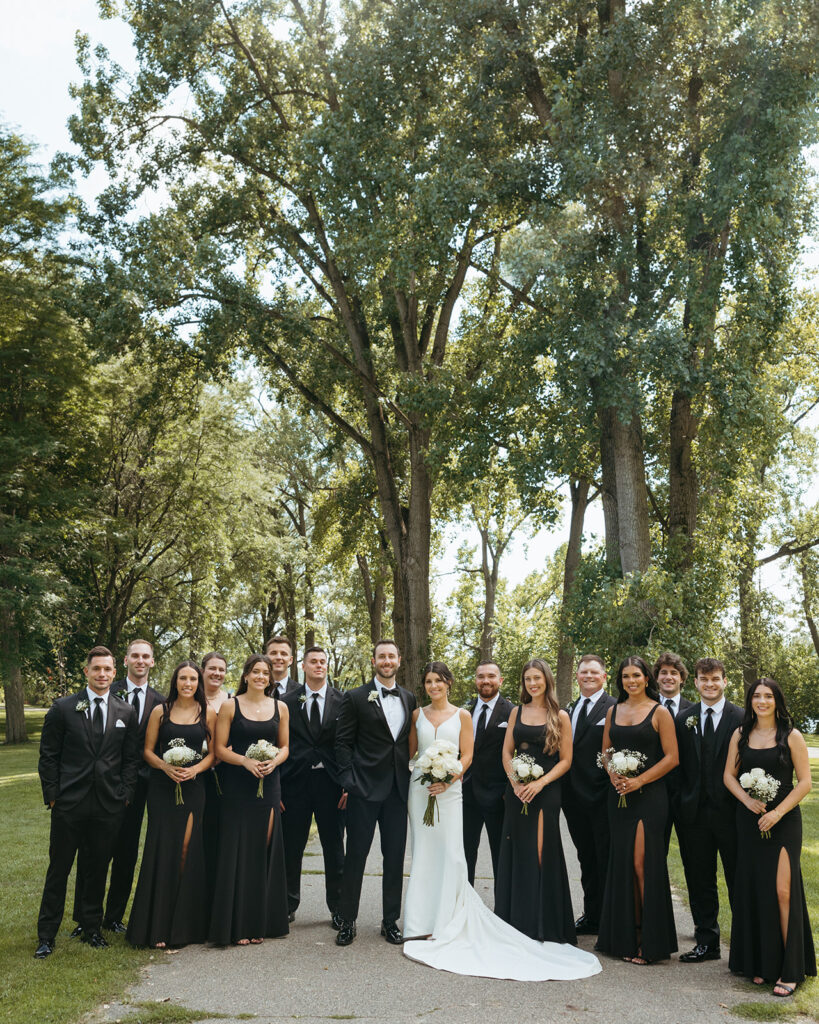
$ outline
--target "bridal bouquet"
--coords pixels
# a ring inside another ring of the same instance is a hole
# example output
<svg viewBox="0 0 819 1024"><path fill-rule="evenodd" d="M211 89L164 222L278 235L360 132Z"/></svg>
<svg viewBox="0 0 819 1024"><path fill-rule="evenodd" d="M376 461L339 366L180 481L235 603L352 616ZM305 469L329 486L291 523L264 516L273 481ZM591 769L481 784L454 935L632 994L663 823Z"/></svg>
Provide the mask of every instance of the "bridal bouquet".
<svg viewBox="0 0 819 1024"><path fill-rule="evenodd" d="M429 785L437 783L448 784L463 773L463 766L458 758L459 752L456 746L449 741L434 741L416 760L415 766L420 772L417 781L423 785ZM436 796L429 795L426 809L423 818L424 826L435 826L434 818L437 802Z"/></svg>
<svg viewBox="0 0 819 1024"><path fill-rule="evenodd" d="M543 776L544 770L535 760L531 755L523 754L517 754L510 763L514 779L519 784L526 784ZM522 802L522 813L528 815L528 803Z"/></svg>
<svg viewBox="0 0 819 1024"><path fill-rule="evenodd" d="M253 760L261 762L271 760L277 756L279 752L279 748L268 741L264 740L259 740L249 746L245 752L245 756ZM263 785L264 779L260 777L257 789L257 798L263 797Z"/></svg>
<svg viewBox="0 0 819 1024"><path fill-rule="evenodd" d="M646 761L646 755L640 752L628 750L622 750L618 751L611 747L597 756L597 765L610 773L615 773L627 778L634 778L643 771ZM621 793L618 802L618 808L627 806L626 794Z"/></svg>
<svg viewBox="0 0 819 1024"><path fill-rule="evenodd" d="M202 759L202 755L187 746L183 738L179 737L170 740L168 747L162 756L164 762L176 768L188 767ZM175 805L184 805L184 800L182 794L181 783L175 782Z"/></svg>
<svg viewBox="0 0 819 1024"><path fill-rule="evenodd" d="M767 803L774 799L780 787L780 782L761 768L756 767L738 777L739 785L755 799ZM770 839L771 835L771 830L766 830L761 833L762 838Z"/></svg>

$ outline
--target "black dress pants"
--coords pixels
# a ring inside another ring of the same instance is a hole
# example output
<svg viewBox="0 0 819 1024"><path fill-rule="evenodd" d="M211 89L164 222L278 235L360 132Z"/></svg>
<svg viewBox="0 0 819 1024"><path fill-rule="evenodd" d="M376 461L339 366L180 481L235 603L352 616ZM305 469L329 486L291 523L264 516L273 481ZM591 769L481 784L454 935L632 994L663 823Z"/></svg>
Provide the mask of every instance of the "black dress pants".
<svg viewBox="0 0 819 1024"><path fill-rule="evenodd" d="M392 924L400 918L403 882L403 869L407 830L407 804L394 782L391 794L383 801L370 801L350 793L348 797L346 826L347 840L339 912L345 920L354 921L358 914L362 884L368 855L377 823L379 828L383 861L382 892L383 921Z"/></svg>
<svg viewBox="0 0 819 1024"><path fill-rule="evenodd" d="M593 926L599 923L608 864L610 833L606 798L594 803L575 800L563 804L563 808L572 841L575 847L580 865L584 905L583 914Z"/></svg>
<svg viewBox="0 0 819 1024"><path fill-rule="evenodd" d="M732 897L737 855L737 836L735 815L717 807L705 797L699 804L696 816L692 823L683 825L679 834L682 859L689 896L689 903L694 922L696 944L718 947L720 936L718 919L719 909L717 878L717 856L721 860L730 901Z"/></svg>
<svg viewBox="0 0 819 1024"><path fill-rule="evenodd" d="M300 886L303 858L313 817L315 817L324 860L326 902L331 914L338 912L344 864L344 826L345 812L337 808L343 789L333 782L323 767L301 772L297 777L282 782L282 799L285 808L282 818L289 912L294 913L300 904Z"/></svg>
<svg viewBox="0 0 819 1024"><path fill-rule="evenodd" d="M38 935L41 940L53 941L60 926L64 911L67 882L76 855L78 884L75 893L75 914L77 921L87 932L99 931L102 924L102 909L108 866L122 818L122 811L112 813L103 808L92 789L78 805L65 810L61 809L58 801L52 809L49 848L49 860L38 920Z"/></svg>
<svg viewBox="0 0 819 1024"><path fill-rule="evenodd" d="M503 792L493 804L483 804L477 803L468 791L469 783L465 782L463 789L463 840L465 857L467 865L469 883L474 886L475 872L482 830L486 828L492 861L493 877L497 877L498 864L503 832L504 804Z"/></svg>

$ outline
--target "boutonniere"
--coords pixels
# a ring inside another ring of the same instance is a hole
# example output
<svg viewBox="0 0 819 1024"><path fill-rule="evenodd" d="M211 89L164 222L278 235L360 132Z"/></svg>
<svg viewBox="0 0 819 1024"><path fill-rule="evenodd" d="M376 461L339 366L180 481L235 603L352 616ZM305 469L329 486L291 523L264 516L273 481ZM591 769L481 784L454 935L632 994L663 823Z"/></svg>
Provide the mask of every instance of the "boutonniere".
<svg viewBox="0 0 819 1024"><path fill-rule="evenodd" d="M379 694L376 688L369 693L368 698L368 702L379 702Z"/></svg>
<svg viewBox="0 0 819 1024"><path fill-rule="evenodd" d="M698 721L698 715L692 715L687 717L685 721L686 728L691 729L696 728Z"/></svg>
<svg viewBox="0 0 819 1024"><path fill-rule="evenodd" d="M300 694L298 699L300 704L304 705L305 704L307 699L306 694L302 693L303 694Z"/></svg>
<svg viewBox="0 0 819 1024"><path fill-rule="evenodd" d="M88 699L82 699L76 704L75 709L78 712L83 713L89 710L90 705Z"/></svg>
<svg viewBox="0 0 819 1024"><path fill-rule="evenodd" d="M115 696L124 701L127 702L128 698L128 693L127 689L116 691Z"/></svg>

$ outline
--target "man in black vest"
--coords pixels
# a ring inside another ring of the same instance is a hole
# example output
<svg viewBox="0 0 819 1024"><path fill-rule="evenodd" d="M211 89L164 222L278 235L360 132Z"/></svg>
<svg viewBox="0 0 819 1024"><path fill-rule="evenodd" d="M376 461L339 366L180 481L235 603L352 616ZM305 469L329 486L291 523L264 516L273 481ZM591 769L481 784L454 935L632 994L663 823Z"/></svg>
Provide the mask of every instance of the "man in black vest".
<svg viewBox="0 0 819 1024"><path fill-rule="evenodd" d="M736 801L722 783L730 737L743 720L743 710L724 698L726 680L724 664L715 658L702 658L697 662L695 684L701 699L699 703L679 713L676 722L680 759L681 784L678 792L676 817L679 824L681 852L695 931L695 947L679 957L683 963L696 963L720 958L720 932L718 920L717 854L721 860L730 901L732 894L737 855L735 812Z"/></svg>
<svg viewBox="0 0 819 1024"><path fill-rule="evenodd" d="M288 674L294 659L294 654L290 640L285 636L272 636L265 645L265 653L270 659L272 666L272 676L277 689L275 696L281 699L289 693L294 692L299 689L299 683Z"/></svg>
<svg viewBox="0 0 819 1024"><path fill-rule="evenodd" d="M335 759L335 743L337 722L343 700L341 692L329 685L327 678L327 654L321 647L313 647L305 651L303 661L304 685L282 698L290 712L289 757L281 767L282 802L284 807L282 822L286 865L289 912L292 921L299 905L302 862L313 816L316 822L324 860L326 900L336 930L340 927L339 903L344 862L344 809L346 802Z"/></svg>
<svg viewBox="0 0 819 1024"><path fill-rule="evenodd" d="M114 657L107 648L99 646L90 650L84 670L88 686L78 693L57 700L48 711L43 724L38 769L45 803L51 810L49 862L38 919L39 944L34 957L42 960L52 953L64 910L67 880L76 855L82 883L76 895L77 911L83 941L98 949L108 945L101 933L104 889L108 865L122 818L135 790L140 751L135 709L109 692L115 673Z"/></svg>
<svg viewBox="0 0 819 1024"><path fill-rule="evenodd" d="M688 670L679 655L665 650L656 660L653 671L660 697L660 703L667 708L674 719L681 713L692 707L693 703L682 696L681 690L688 676ZM680 828L676 818L676 812L680 782L680 771L678 767L671 770L664 778L668 796L668 816L665 829L665 851L667 856L669 848L672 825L676 826L679 841Z"/></svg>
<svg viewBox="0 0 819 1024"><path fill-rule="evenodd" d="M493 873L496 877L501 844L504 809L504 795L508 781L504 771L501 754L509 717L514 705L498 693L503 680L498 664L493 661L483 661L477 667L475 684L478 697L472 701L469 710L472 717L474 741L474 755L463 781L463 841L470 885L474 885L475 871L482 830L486 828L492 859Z"/></svg>
<svg viewBox="0 0 819 1024"><path fill-rule="evenodd" d="M373 651L374 679L369 683L345 693L336 733L336 756L342 783L348 794L346 827L347 843L339 910L342 920L336 943L343 946L351 944L356 934L356 922L365 867L377 823L379 827L383 860L382 900L383 910L381 933L392 945L404 941L397 923L401 911L404 854L406 842L409 781L409 737L412 713L417 705L415 695L397 685L395 679L401 661L398 647L393 640L379 640Z"/></svg>
<svg viewBox="0 0 819 1024"><path fill-rule="evenodd" d="M609 853L609 828L607 804L609 777L596 763L602 748L603 728L608 708L617 702L605 691L606 671L604 660L594 653L581 657L577 670L580 697L569 706L573 738L573 758L570 771L563 777L562 806L580 864L584 906L583 914L576 921L577 934L597 934Z"/></svg>

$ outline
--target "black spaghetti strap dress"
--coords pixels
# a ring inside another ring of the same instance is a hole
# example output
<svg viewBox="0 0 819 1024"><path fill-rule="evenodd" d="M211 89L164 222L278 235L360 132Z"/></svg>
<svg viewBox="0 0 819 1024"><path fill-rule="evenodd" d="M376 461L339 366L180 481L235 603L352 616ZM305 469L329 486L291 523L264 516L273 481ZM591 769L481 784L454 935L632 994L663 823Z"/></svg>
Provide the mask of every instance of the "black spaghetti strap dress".
<svg viewBox="0 0 819 1024"><path fill-rule="evenodd" d="M280 808L280 781L278 768L263 779L263 796L257 796L258 779L241 766L224 763L220 765L221 789L216 882L213 898L209 938L214 945L226 945L240 940L283 936L289 932L285 867ZM273 717L264 721L249 720L242 715L240 703L236 698L228 744L236 754L244 754L250 745L262 739L278 745L279 721L278 700ZM269 843L268 834L271 811L273 815L273 828Z"/></svg>
<svg viewBox="0 0 819 1024"><path fill-rule="evenodd" d="M668 802L665 778L660 778L627 795L627 806L618 807L619 797L613 786L609 787L608 806L611 842L596 950L620 957L640 956L650 961L667 959L678 948L666 858L664 832L668 811ZM653 729L652 720L658 705L653 708L642 722L634 725L619 725L616 720L618 705L614 706L609 733L611 746L615 749L641 752L646 756L645 771L664 757L659 734ZM645 854L644 863L644 891L641 920L637 920L635 906L634 847L639 822L643 825Z"/></svg>

